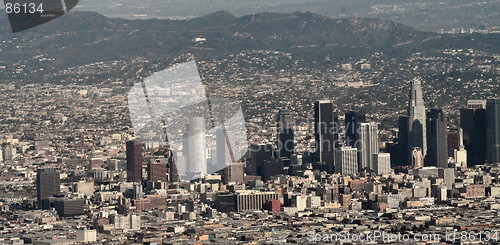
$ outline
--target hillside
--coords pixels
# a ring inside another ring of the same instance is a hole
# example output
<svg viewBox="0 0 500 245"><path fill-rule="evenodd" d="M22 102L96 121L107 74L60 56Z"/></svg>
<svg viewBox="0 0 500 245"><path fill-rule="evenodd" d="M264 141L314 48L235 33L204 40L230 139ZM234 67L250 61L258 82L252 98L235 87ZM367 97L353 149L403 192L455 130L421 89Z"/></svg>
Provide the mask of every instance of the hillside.
<svg viewBox="0 0 500 245"><path fill-rule="evenodd" d="M404 25L386 20L358 18L332 19L317 14L296 12L287 14L279 13L262 13L240 17L236 17L227 12L222 11L189 20L161 20L157 19L139 20L132 20L108 18L93 12L72 12L58 19L27 31L12 34L5 20L0 21L0 39L4 41L1 45L0 65L8 67L18 62L23 62L35 69L44 69L37 76L62 70L66 68L104 61L141 59L150 60L169 60L187 53L194 55L199 60L222 58L230 54L245 50L270 50L291 53L294 57L310 61L329 59L341 61L349 58L366 57L375 53L381 53L390 57L404 57L416 52L437 50L445 48L471 48L491 53L499 53L498 34L446 35L420 31ZM41 56L52 62L32 62L34 58Z"/></svg>

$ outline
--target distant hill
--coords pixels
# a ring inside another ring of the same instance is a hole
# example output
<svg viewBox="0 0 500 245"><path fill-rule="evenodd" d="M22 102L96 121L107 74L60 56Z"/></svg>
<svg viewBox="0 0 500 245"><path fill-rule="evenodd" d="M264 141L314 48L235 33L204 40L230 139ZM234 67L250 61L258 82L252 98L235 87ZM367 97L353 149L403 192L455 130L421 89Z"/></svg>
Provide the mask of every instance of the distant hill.
<svg viewBox="0 0 500 245"><path fill-rule="evenodd" d="M189 20L162 20L158 19L134 20L108 18L94 12L72 12L56 20L24 32L12 34L4 18L0 23L0 40L6 42L0 44L0 65L29 60L38 55L44 55L55 60L49 64L40 64L45 74L69 67L78 66L100 61L143 58L149 60L161 58L169 59L189 52L199 59L219 57L243 50L275 50L287 52L306 60L317 60L326 57L340 60L352 57L365 57L376 52L395 57L403 57L418 51L426 51L447 48L472 48L492 53L499 53L498 39L500 34L448 35L419 31L408 26L385 20L360 18L333 19L307 12L279 13L262 13L240 17L236 17L227 12L222 11Z"/></svg>
<svg viewBox="0 0 500 245"><path fill-rule="evenodd" d="M296 11L311 12L334 18L355 17L374 18L385 19L405 24L423 30L436 31L442 29L449 30L453 28L467 28L499 30L499 16L498 11L500 4L499 0L368 0L240 0L165 0L161 1L155 0L115 0L111 1L93 0L82 0L77 7L79 10L96 11L110 17L139 18L184 18L189 18L201 16L220 10L226 10L236 15L240 16L262 12L292 12Z"/></svg>

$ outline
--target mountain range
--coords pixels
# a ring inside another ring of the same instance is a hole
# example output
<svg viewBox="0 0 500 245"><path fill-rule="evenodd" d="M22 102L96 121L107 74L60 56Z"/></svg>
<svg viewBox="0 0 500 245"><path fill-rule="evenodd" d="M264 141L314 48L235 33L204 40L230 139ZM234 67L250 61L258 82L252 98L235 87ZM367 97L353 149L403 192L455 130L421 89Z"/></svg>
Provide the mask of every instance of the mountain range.
<svg viewBox="0 0 500 245"><path fill-rule="evenodd" d="M0 21L0 38L3 42L0 46L0 66L7 66L23 61L27 62L35 57L43 57L53 61L48 63L40 63L37 68L43 69L43 73L50 73L70 67L79 66L102 61L141 59L151 60L160 59L171 59L187 53L194 55L197 59L224 58L227 54L247 50L267 50L287 52L298 58L312 61L327 58L340 61L354 57L364 57L377 53L394 57L404 57L414 53L449 48L470 48L491 53L499 53L498 41L500 34L466 34L456 35L422 31L402 24L378 19L354 18L334 19L307 12L279 13L262 13L237 17L225 11L220 11L201 17L188 20L138 19L131 20L118 18L109 18L94 12L80 12L76 11L41 26L22 32L13 34L5 20Z"/></svg>
<svg viewBox="0 0 500 245"><path fill-rule="evenodd" d="M96 11L108 17L139 18L188 18L199 17L220 10L226 10L236 15L240 16L264 12L283 12L288 13L296 11L311 12L334 18L357 17L386 19L429 31L448 30L455 28L466 28L498 30L499 16L498 11L500 4L499 0L368 0L209 0L143 0L139 1L131 0L115 0L111 1L93 0L80 0L77 10Z"/></svg>

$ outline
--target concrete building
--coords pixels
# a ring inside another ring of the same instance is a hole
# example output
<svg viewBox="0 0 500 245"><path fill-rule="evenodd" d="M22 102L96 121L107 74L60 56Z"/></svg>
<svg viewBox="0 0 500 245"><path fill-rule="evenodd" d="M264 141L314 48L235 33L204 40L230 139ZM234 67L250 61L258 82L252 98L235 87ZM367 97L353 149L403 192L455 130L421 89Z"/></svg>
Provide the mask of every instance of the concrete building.
<svg viewBox="0 0 500 245"><path fill-rule="evenodd" d="M345 175L354 175L358 173L358 163L357 159L358 155L358 152L356 148L348 147L341 147L336 149L335 154L335 172L338 173Z"/></svg>
<svg viewBox="0 0 500 245"><path fill-rule="evenodd" d="M38 208L42 208L42 200L52 196L60 193L60 174L58 170L54 168L45 168L37 170L36 182L37 194L37 202Z"/></svg>
<svg viewBox="0 0 500 245"><path fill-rule="evenodd" d="M377 175L388 174L392 172L390 165L390 157L391 159L390 153L377 153L372 155L373 160L373 170Z"/></svg>
<svg viewBox="0 0 500 245"><path fill-rule="evenodd" d="M458 149L455 149L454 152L454 160L457 165L457 167L459 167L463 169L467 168L467 150L465 150L465 147L463 141L463 131L460 127L459 132L459 145Z"/></svg>
<svg viewBox="0 0 500 245"><path fill-rule="evenodd" d="M85 229L83 230L77 230L76 233L76 238L77 242L86 243L96 242L97 240L97 231L95 230L91 230Z"/></svg>
<svg viewBox="0 0 500 245"><path fill-rule="evenodd" d="M370 123L363 123L359 124L359 139L356 143L356 147L358 150L359 159L358 157L358 171L367 170L374 170L373 158L373 154L379 153L378 127L376 123L372 122Z"/></svg>
<svg viewBox="0 0 500 245"><path fill-rule="evenodd" d="M229 212L231 211L236 212L245 211L262 210L267 200L278 200L278 194L274 192L247 191L236 191L235 193L219 195L216 197L215 204L216 209L222 212Z"/></svg>
<svg viewBox="0 0 500 245"><path fill-rule="evenodd" d="M426 119L426 109L424 104L422 86L422 81L420 78L416 78L410 82L409 98L408 111L408 139L409 149L413 149L415 147L419 147L422 151L422 155L425 157L427 153L427 145L426 138L427 140Z"/></svg>

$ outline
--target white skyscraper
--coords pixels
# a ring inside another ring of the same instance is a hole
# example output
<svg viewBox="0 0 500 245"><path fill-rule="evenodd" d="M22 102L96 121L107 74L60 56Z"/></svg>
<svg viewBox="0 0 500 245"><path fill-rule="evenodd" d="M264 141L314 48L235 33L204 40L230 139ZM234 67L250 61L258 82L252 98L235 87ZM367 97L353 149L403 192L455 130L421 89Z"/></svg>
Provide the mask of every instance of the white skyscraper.
<svg viewBox="0 0 500 245"><path fill-rule="evenodd" d="M345 175L353 175L357 174L358 170L357 151L357 149L352 147L340 147L335 150L335 172L338 173Z"/></svg>
<svg viewBox="0 0 500 245"><path fill-rule="evenodd" d="M384 174L388 174L392 172L390 165L390 154L388 153L376 153L372 155L372 157L374 166L373 168L374 172L378 175Z"/></svg>
<svg viewBox="0 0 500 245"><path fill-rule="evenodd" d="M372 155L379 152L378 143L379 143L378 138L378 125L373 122L368 123L361 123L359 127L359 141L355 143L359 153L359 162L358 167L361 172L362 169L373 170L374 168L373 159Z"/></svg>
<svg viewBox="0 0 500 245"><path fill-rule="evenodd" d="M411 156L411 162L413 167L416 168L423 168L424 166L424 159L421 148L417 147L415 147L412 149Z"/></svg>
<svg viewBox="0 0 500 245"><path fill-rule="evenodd" d="M455 149L454 152L454 160L457 165L457 167L459 167L463 169L467 168L467 152L465 149L463 142L463 131L460 127L459 132L459 149Z"/></svg>
<svg viewBox="0 0 500 245"><path fill-rule="evenodd" d="M422 154L425 158L427 152L426 131L426 109L424 104L422 88L422 83L420 78L416 78L410 82L411 87L409 93L408 118L408 137L409 151L415 147L420 147Z"/></svg>

